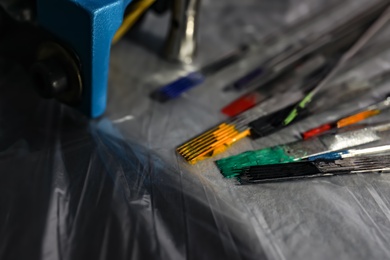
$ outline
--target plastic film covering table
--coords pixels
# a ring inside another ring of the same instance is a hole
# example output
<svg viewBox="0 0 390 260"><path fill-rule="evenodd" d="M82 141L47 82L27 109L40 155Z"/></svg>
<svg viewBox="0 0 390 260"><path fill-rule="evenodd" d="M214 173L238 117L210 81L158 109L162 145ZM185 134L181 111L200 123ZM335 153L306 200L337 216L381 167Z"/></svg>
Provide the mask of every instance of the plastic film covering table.
<svg viewBox="0 0 390 260"><path fill-rule="evenodd" d="M183 71L179 66L164 62L158 56L166 29L161 26L168 17L159 17L149 14L135 35L115 46L112 51L108 111L100 120L89 121L74 111L53 101L42 100L33 93L26 72L10 61L0 61L0 259L9 259L263 259L386 259L390 257L390 175L361 175L305 181L246 186L222 178L211 159L193 166L188 165L173 151L176 146L223 119L218 109L237 97L237 93L220 93L223 87L256 63L256 59L249 59L210 78L201 86L168 104L158 104L148 99L150 91L174 78ZM257 39L303 16L320 9L332 1L286 0L264 1L217 1L205 0L202 4L199 57L195 66L234 48L243 40ZM274 135L254 142L246 139L218 157L295 140L297 132L315 125L324 118L314 117ZM390 66L388 51L383 53L357 70L345 75L368 75ZM380 42L387 41L390 30L386 30L376 40ZM352 1L354 6L365 1Z"/></svg>

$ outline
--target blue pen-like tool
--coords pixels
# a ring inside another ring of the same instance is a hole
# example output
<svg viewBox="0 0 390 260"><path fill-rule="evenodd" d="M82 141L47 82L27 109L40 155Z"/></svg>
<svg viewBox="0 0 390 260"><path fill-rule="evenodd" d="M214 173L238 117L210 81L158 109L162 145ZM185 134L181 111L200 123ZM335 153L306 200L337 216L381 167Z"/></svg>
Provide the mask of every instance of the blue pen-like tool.
<svg viewBox="0 0 390 260"><path fill-rule="evenodd" d="M390 145L384 145L382 146L373 147L362 149L355 149L345 150L334 152L330 152L312 156L310 156L303 160L311 161L320 160L337 160L358 156L366 156L372 154L390 153Z"/></svg>
<svg viewBox="0 0 390 260"><path fill-rule="evenodd" d="M250 49L248 45L242 45L236 50L209 64L198 70L190 73L189 74L174 81L156 90L151 93L151 98L161 102L165 102L177 98L182 94L187 91L203 83L207 76L209 76L237 62L243 58Z"/></svg>

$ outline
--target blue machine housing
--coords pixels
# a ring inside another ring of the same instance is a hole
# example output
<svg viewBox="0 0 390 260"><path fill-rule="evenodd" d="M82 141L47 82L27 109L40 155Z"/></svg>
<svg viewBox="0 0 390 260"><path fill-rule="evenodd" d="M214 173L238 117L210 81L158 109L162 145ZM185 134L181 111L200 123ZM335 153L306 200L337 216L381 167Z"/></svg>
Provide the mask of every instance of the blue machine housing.
<svg viewBox="0 0 390 260"><path fill-rule="evenodd" d="M72 48L80 60L83 86L81 101L79 108L86 115L93 118L100 116L104 113L106 106L110 51L112 39L114 35L122 23L125 10L132 0L38 0L38 20L41 26Z"/></svg>

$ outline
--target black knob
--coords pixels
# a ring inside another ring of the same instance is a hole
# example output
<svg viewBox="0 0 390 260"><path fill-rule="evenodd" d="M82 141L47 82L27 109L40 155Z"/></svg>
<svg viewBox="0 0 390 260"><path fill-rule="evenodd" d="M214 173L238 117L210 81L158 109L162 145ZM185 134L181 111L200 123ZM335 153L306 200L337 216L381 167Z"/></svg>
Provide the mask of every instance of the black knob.
<svg viewBox="0 0 390 260"><path fill-rule="evenodd" d="M34 64L31 69L32 78L34 86L40 95L45 98L57 98L62 94L69 90L68 78L65 70L59 61L53 58L50 58L45 60L39 61Z"/></svg>

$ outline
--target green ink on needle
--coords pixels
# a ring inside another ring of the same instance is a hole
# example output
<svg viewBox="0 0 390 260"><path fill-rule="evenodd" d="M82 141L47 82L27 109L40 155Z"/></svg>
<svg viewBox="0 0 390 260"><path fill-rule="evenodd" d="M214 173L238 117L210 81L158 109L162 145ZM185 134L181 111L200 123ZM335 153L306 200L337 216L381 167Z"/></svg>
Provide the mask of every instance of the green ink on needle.
<svg viewBox="0 0 390 260"><path fill-rule="evenodd" d="M303 109L305 108L307 104L311 102L313 95L313 93L309 93L298 105L298 106L293 109L286 118L283 122L283 123L285 126L289 124L294 120L295 120L298 115L299 115L298 108Z"/></svg>
<svg viewBox="0 0 390 260"><path fill-rule="evenodd" d="M298 109L296 108L294 108L286 118L283 122L283 123L285 126L291 123L298 115Z"/></svg>
<svg viewBox="0 0 390 260"><path fill-rule="evenodd" d="M295 161L295 157L291 156L285 151L284 146L278 146L255 151L250 151L234 156L215 161L222 174L227 178L232 178L240 175L241 169L245 167L270 164L286 163Z"/></svg>

